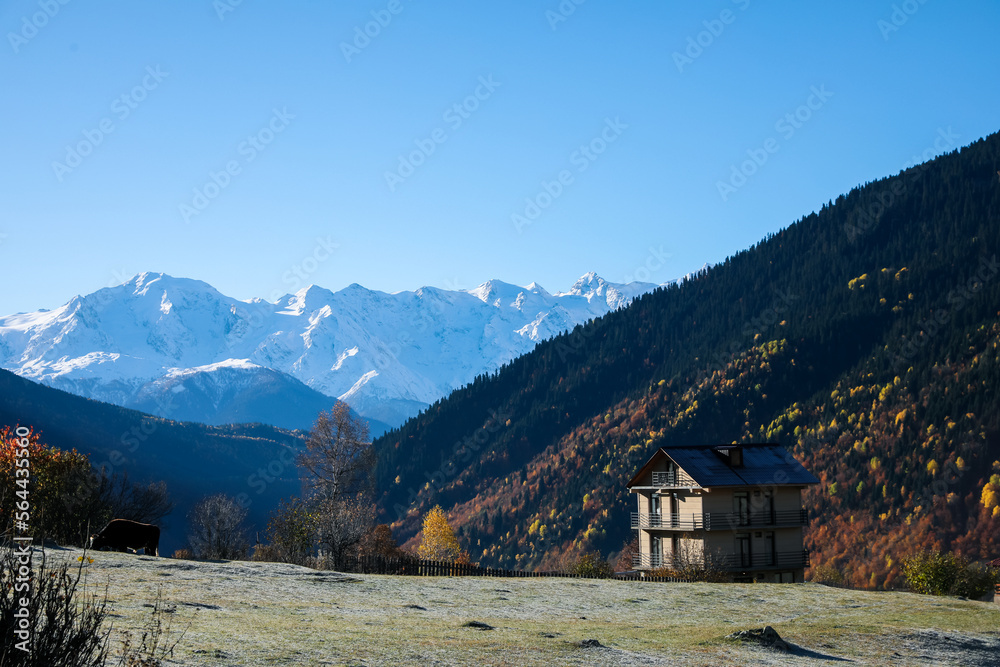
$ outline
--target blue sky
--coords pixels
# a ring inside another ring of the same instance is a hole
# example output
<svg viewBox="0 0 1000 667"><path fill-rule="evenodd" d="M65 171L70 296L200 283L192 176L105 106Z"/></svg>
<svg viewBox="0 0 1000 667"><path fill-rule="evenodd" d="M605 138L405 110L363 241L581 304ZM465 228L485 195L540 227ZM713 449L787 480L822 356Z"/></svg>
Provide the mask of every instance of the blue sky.
<svg viewBox="0 0 1000 667"><path fill-rule="evenodd" d="M0 314L51 307L147 270L204 280L230 296L272 298L312 283L336 290L354 282L387 292L432 285L468 289L490 278L562 291L588 270L618 283L633 277L661 283L739 251L861 183L897 172L913 159L958 147L1000 129L1000 54L994 45L1000 10L997 2L908 2L771 3L749 0L678 3L593 0L489 3L383 0L360 2L195 0L161 3L12 0L0 6L0 126L4 156L0 168Z"/></svg>

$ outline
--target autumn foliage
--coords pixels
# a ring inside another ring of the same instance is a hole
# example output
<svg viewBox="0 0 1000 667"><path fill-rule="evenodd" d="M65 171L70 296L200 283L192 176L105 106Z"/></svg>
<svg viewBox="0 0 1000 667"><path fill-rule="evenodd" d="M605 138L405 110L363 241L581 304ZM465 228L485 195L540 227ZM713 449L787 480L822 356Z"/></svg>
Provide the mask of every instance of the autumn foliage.
<svg viewBox="0 0 1000 667"><path fill-rule="evenodd" d="M36 432L32 431L27 437L19 438L12 428L4 427L0 432L0 510L5 520L9 520L18 489L15 476L17 453L21 448L27 448L30 474L27 496L30 504L30 529L32 534L64 543L79 543L86 538L86 523L95 508L94 477L88 458L75 450L66 452L43 444Z"/></svg>
<svg viewBox="0 0 1000 667"><path fill-rule="evenodd" d="M421 559L441 561L460 562L469 562L468 554L462 551L461 547L440 505L436 505L428 512L423 521L423 527L420 546L418 548L418 554Z"/></svg>

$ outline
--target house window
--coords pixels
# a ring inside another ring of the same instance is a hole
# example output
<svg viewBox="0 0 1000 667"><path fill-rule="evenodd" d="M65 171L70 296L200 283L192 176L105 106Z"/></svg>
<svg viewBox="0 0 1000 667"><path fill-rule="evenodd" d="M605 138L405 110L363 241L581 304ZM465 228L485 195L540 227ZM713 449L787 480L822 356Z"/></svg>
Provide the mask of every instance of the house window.
<svg viewBox="0 0 1000 667"><path fill-rule="evenodd" d="M651 567L660 567L663 565L662 558L663 554L662 549L662 540L660 536L653 535L655 536L651 536L651 552L650 563Z"/></svg>
<svg viewBox="0 0 1000 667"><path fill-rule="evenodd" d="M660 517L661 515L661 499L659 494L655 493L651 496L650 513L650 527L656 527L661 525Z"/></svg>
<svg viewBox="0 0 1000 667"><path fill-rule="evenodd" d="M736 516L737 524L743 526L749 525L750 521L750 508L748 492L736 492L734 495L734 509Z"/></svg>
<svg viewBox="0 0 1000 667"><path fill-rule="evenodd" d="M775 523L774 502L773 492L767 490L764 494L764 505L763 509L765 518L764 519L765 523L772 525Z"/></svg>
<svg viewBox="0 0 1000 667"><path fill-rule="evenodd" d="M740 567L750 567L752 562L751 543L751 537L749 533L738 533L736 536L736 556Z"/></svg>
<svg viewBox="0 0 1000 667"><path fill-rule="evenodd" d="M751 521L753 525L772 525L775 523L774 502L773 491L755 491L752 499L751 508L752 512Z"/></svg>
<svg viewBox="0 0 1000 667"><path fill-rule="evenodd" d="M764 539L763 543L765 552L764 557L764 561L767 565L772 566L776 565L775 536L774 532L766 532L764 535Z"/></svg>

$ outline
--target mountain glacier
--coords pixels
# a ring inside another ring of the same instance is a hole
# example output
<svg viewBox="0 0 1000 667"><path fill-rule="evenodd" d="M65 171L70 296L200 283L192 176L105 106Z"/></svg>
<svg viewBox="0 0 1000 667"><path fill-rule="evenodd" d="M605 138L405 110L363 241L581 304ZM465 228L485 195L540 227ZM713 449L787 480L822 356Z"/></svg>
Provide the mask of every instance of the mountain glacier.
<svg viewBox="0 0 1000 667"><path fill-rule="evenodd" d="M24 377L75 394L172 418L215 424L256 421L292 428L308 428L318 409L339 397L371 421L373 433L399 424L454 389L532 349L540 341L628 304L633 298L658 286L650 283L612 284L589 272L567 291L551 294L535 283L522 287L492 280L470 290L453 291L429 287L392 293L370 290L355 283L335 293L314 285L271 302L258 299L243 301L225 296L205 282L145 272L120 285L74 298L59 309L0 317L0 366Z"/></svg>

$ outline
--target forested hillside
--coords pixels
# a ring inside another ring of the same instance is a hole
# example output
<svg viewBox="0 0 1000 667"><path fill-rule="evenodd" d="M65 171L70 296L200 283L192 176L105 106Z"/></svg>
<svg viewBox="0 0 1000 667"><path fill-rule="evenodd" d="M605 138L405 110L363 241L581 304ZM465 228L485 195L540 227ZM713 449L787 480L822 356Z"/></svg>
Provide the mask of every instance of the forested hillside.
<svg viewBox="0 0 1000 667"><path fill-rule="evenodd" d="M29 427L40 434L42 443L66 451L74 449L88 455L92 464L106 469L109 475L127 473L130 479L137 482L164 481L177 508L164 520L160 551L168 555L187 542L187 513L200 498L217 493L226 493L238 498L247 508L251 529L265 527L269 513L281 499L301 492L295 458L303 443L303 432L292 432L260 424L217 426L172 421L77 396L23 379L5 370L0 370L0 425Z"/></svg>
<svg viewBox="0 0 1000 667"><path fill-rule="evenodd" d="M877 587L898 585L900 557L924 545L958 550L974 558L1000 556L1000 417L998 413L1000 318L1000 135L996 135L894 176L855 189L745 251L677 286L660 289L615 312L545 343L489 377L481 377L377 441L382 511L403 542L415 536L423 512L440 502L474 559L503 566L548 567L567 552L597 549L610 554L626 541L632 502L623 485L657 447L684 444L773 441L790 448L823 482L804 497L813 522L806 535L814 566L837 569L852 584Z"/></svg>

